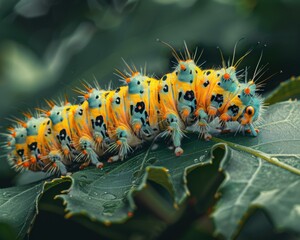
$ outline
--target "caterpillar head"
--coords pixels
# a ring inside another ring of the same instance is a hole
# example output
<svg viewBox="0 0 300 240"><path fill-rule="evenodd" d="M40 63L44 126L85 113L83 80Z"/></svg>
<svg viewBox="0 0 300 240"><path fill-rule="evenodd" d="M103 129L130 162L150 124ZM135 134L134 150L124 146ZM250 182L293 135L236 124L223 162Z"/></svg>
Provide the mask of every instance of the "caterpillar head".
<svg viewBox="0 0 300 240"><path fill-rule="evenodd" d="M218 72L220 73L220 77L219 86L223 88L225 91L234 92L235 92L239 84L239 82L236 75L236 71L235 67L231 66L227 68L223 68Z"/></svg>
<svg viewBox="0 0 300 240"><path fill-rule="evenodd" d="M128 86L128 93L131 94L143 94L144 92L144 85L143 85L146 78L147 77L142 75L138 72L134 72L131 77L127 78L126 77L126 81Z"/></svg>
<svg viewBox="0 0 300 240"><path fill-rule="evenodd" d="M54 125L58 123L63 121L62 113L63 111L63 107L57 106L56 105L54 106L53 107L48 114L48 116L51 120L53 124Z"/></svg>
<svg viewBox="0 0 300 240"><path fill-rule="evenodd" d="M262 108L263 104L262 99L256 96L254 96L249 104L249 105L246 106L244 111L239 120L240 124L243 125L251 124L259 119L260 116L262 112Z"/></svg>
<svg viewBox="0 0 300 240"><path fill-rule="evenodd" d="M197 67L194 61L192 60L188 60L184 61L180 60L175 70L176 73L179 81L183 82L192 83L197 73L196 74L196 69Z"/></svg>
<svg viewBox="0 0 300 240"><path fill-rule="evenodd" d="M86 98L88 102L89 108L100 108L103 104L102 102L103 100L101 96L102 96L103 91L96 89L91 89L91 90Z"/></svg>

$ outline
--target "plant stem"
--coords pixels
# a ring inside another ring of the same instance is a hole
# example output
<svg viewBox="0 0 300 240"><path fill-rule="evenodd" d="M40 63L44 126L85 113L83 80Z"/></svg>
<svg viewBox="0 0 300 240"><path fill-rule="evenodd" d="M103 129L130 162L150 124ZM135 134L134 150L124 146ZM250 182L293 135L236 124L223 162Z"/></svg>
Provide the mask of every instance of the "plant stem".
<svg viewBox="0 0 300 240"><path fill-rule="evenodd" d="M251 148L249 147L243 146L235 143L229 142L226 141L218 138L213 137L212 139L213 141L226 144L231 147L238 150L241 150L248 153L260 158L272 164L291 172L295 174L300 175L300 169L294 167L280 161L276 158L271 158L273 157L268 156L268 154Z"/></svg>

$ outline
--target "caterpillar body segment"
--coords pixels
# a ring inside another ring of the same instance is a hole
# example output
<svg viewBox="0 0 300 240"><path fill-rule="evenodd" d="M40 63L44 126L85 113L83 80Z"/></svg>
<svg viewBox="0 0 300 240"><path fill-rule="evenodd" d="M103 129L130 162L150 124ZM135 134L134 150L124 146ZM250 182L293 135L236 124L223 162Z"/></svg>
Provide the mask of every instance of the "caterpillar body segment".
<svg viewBox="0 0 300 240"><path fill-rule="evenodd" d="M128 70L124 73L118 70L117 71L125 85L112 90L101 89L96 83L95 88L88 84L83 84L85 90L75 90L81 94L78 104L63 103L57 104L51 101L46 101L51 110L38 109L44 113L35 117L26 114L26 123L18 119L14 128L9 128L7 134L3 134L7 139L5 146L10 163L18 170L44 171L64 175L75 165L81 169L91 164L99 168L103 168L103 161L112 162L123 160L146 141L154 141L158 138L167 139L174 148L175 155L179 156L183 154L181 143L187 129L193 129L206 139L210 139L210 122L217 118L219 122L218 131L226 130L228 122L239 122L239 129L256 137L259 131L252 124L259 119L262 111L263 101L256 93L256 85L254 80L240 82L236 69L237 63L227 67L223 62L223 67L218 69L201 69L190 55L186 46L185 57L180 58L177 54L173 53L177 63L174 71L163 75L159 80L148 76L142 71L138 72L134 66L133 70L126 62ZM241 60L246 54L237 61L238 64Z"/></svg>

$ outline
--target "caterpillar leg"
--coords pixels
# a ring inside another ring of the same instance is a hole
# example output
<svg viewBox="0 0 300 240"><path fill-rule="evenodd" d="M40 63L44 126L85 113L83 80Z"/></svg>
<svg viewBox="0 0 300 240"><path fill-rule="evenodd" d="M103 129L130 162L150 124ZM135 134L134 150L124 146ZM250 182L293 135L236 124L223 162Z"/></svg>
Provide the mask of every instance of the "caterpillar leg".
<svg viewBox="0 0 300 240"><path fill-rule="evenodd" d="M80 168L83 168L89 165L90 162L98 168L102 168L103 167L103 163L98 161L98 156L95 150L95 145L93 139L92 139L88 137L84 136L79 139L79 144L81 149L81 153L78 155L80 156L79 159L83 159L81 158L87 159Z"/></svg>
<svg viewBox="0 0 300 240"><path fill-rule="evenodd" d="M93 135L96 146L96 148L101 147L103 149L108 148L110 143L111 143L111 142L110 138L105 136L104 138L103 135L101 132L95 131Z"/></svg>
<svg viewBox="0 0 300 240"><path fill-rule="evenodd" d="M196 114L198 117L197 121L198 120L193 129L195 131L199 132L199 137L204 138L206 140L210 140L212 138L211 134L208 133L209 128L208 121L209 116L208 115L204 110L203 107L196 112Z"/></svg>
<svg viewBox="0 0 300 240"><path fill-rule="evenodd" d="M134 119L132 122L133 130L136 135L137 136L142 139L146 139L153 135L153 131L151 127L145 123L145 121L144 120L144 124L141 119Z"/></svg>
<svg viewBox="0 0 300 240"><path fill-rule="evenodd" d="M55 173L60 172L60 174L65 176L67 173L67 169L65 165L63 163L63 156L60 151L56 150L52 150L54 151L50 151L49 155L48 153L48 158L50 161L50 163L46 164L44 168L44 172L45 171L49 173Z"/></svg>
<svg viewBox="0 0 300 240"><path fill-rule="evenodd" d="M250 124L245 125L245 131L251 135L252 136L256 137L258 135L259 131L259 130L254 128L253 124L250 123Z"/></svg>
<svg viewBox="0 0 300 240"><path fill-rule="evenodd" d="M121 127L120 127L118 128L117 129L117 135L118 139L116 142L112 143L109 149L109 151L113 151L118 150L118 154L113 156L109 158L108 162L114 162L119 160L123 160L128 154L128 153L132 151L132 149L129 144L128 142L128 138L130 133L125 129Z"/></svg>
<svg viewBox="0 0 300 240"><path fill-rule="evenodd" d="M166 120L169 125L166 130L162 133L162 137L166 137L170 136L172 140L172 142L175 148L174 152L176 156L179 156L183 154L183 150L181 147L181 141L184 135L180 127L180 123L178 117L174 114L171 113L166 116Z"/></svg>

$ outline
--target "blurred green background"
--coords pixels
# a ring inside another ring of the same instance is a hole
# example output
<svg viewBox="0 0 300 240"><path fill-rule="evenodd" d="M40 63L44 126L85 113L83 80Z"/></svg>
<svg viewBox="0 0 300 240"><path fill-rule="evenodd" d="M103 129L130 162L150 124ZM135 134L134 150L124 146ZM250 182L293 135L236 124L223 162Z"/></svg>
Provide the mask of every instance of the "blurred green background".
<svg viewBox="0 0 300 240"><path fill-rule="evenodd" d="M57 0L0 0L0 119L1 133L10 123L6 118L13 116L22 117L21 112L38 107L45 106L43 99L57 99L67 93L74 103L77 95L71 90L81 85L80 81L85 80L91 82L96 79L104 88L111 82L113 87L119 86L118 77L113 74L115 68L123 69L122 57L128 62L142 67L147 63L147 73L159 77L173 68L171 50L156 42L157 37L169 43L177 50L182 50L184 39L192 52L197 47L204 51L199 63L204 63L203 68L216 67L221 65L220 55L216 47L220 46L227 60L232 54L234 45L240 38L246 38L238 45L237 56L242 56L250 47L256 47L252 54L241 64L241 68L251 65L248 75L252 75L262 49L264 50L263 64L269 63L265 78L276 72L284 71L269 80L264 92L272 90L281 82L293 76L298 76L300 71L299 64L300 23L299 18L300 0L205 0L201 1L191 0L84 0L61 1ZM15 174L6 163L4 153L1 148L0 187L6 187L16 183Z"/></svg>

